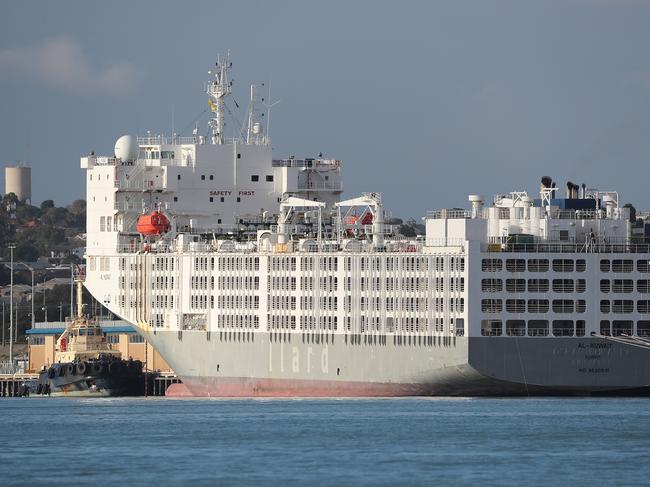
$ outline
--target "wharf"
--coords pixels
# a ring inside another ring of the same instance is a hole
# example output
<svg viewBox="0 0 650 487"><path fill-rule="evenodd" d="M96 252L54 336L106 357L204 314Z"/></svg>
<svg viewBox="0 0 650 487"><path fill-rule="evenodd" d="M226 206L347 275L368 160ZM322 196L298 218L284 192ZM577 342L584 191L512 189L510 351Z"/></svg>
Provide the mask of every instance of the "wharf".
<svg viewBox="0 0 650 487"><path fill-rule="evenodd" d="M182 383L180 379L173 373L160 373L154 378L153 383L153 390L151 394L153 396L165 396L168 388L173 384L178 384Z"/></svg>
<svg viewBox="0 0 650 487"><path fill-rule="evenodd" d="M24 383L33 382L38 380L40 374L20 373L14 374L0 374L0 397L16 397L22 394Z"/></svg>

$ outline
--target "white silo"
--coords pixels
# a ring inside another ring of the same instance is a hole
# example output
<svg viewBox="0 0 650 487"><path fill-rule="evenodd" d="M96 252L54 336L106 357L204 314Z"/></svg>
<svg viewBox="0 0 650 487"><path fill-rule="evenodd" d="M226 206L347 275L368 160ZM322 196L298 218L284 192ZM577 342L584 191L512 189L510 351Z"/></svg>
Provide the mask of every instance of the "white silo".
<svg viewBox="0 0 650 487"><path fill-rule="evenodd" d="M21 163L15 166L9 166L5 167L5 194L14 193L20 201L31 203L31 167Z"/></svg>

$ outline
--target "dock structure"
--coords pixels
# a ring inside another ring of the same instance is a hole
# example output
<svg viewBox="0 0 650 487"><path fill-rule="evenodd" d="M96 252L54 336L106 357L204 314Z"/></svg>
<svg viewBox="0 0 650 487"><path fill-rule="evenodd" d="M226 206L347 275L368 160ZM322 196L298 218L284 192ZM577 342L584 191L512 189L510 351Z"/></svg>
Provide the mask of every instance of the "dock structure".
<svg viewBox="0 0 650 487"><path fill-rule="evenodd" d="M170 385L174 384L181 383L181 381L175 374L171 373L161 373L156 377L154 378L153 385L153 391L151 391L151 396L165 396L167 390Z"/></svg>
<svg viewBox="0 0 650 487"><path fill-rule="evenodd" d="M23 395L25 383L29 382L38 381L38 374L20 373L16 374L0 374L0 397L17 397Z"/></svg>

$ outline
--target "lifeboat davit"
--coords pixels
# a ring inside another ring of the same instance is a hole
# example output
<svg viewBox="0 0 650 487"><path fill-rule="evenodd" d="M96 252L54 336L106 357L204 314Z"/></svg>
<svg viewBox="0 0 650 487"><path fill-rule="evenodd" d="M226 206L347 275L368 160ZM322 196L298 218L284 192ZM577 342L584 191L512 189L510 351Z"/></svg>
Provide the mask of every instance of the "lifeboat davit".
<svg viewBox="0 0 650 487"><path fill-rule="evenodd" d="M138 220L136 226L136 231L144 235L160 235L169 231L170 229L170 223L167 217L159 211L154 211L149 214L141 215Z"/></svg>

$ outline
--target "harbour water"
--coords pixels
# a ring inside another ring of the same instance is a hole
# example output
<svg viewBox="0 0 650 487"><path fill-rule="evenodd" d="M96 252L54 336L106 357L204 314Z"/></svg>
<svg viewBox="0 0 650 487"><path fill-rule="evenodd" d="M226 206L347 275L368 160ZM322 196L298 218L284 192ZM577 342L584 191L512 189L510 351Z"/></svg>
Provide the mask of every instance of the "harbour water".
<svg viewBox="0 0 650 487"><path fill-rule="evenodd" d="M3 440L0 449L0 484L5 485L444 485L647 485L650 477L650 403L647 399L619 398L586 399L548 398L482 399L425 398L354 400L251 400L151 398L121 399L17 398L0 400Z"/></svg>

